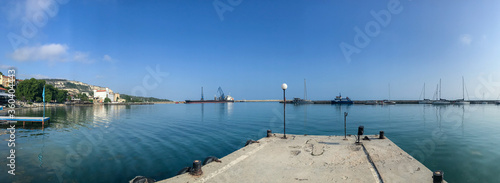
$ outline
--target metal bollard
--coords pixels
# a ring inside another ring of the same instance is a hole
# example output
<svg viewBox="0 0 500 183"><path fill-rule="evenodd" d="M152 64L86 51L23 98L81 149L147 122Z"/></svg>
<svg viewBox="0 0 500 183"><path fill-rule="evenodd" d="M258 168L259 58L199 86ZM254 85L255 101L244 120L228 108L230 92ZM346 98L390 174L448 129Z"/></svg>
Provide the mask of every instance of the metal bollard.
<svg viewBox="0 0 500 183"><path fill-rule="evenodd" d="M271 137L272 135L272 131L271 130L267 130L267 137Z"/></svg>
<svg viewBox="0 0 500 183"><path fill-rule="evenodd" d="M198 176L203 174L201 167L202 167L201 162L202 161L196 160L193 162L193 166L190 172L191 176L192 175Z"/></svg>
<svg viewBox="0 0 500 183"><path fill-rule="evenodd" d="M380 131L379 134L379 139L385 139L384 132L385 131Z"/></svg>
<svg viewBox="0 0 500 183"><path fill-rule="evenodd" d="M356 143L359 144L360 144L360 136L364 134L364 126L359 126L358 128L358 132L357 135L358 133L358 138Z"/></svg>
<svg viewBox="0 0 500 183"><path fill-rule="evenodd" d="M441 183L443 181L444 173L442 170L436 170L438 171L434 171L433 174L433 183Z"/></svg>

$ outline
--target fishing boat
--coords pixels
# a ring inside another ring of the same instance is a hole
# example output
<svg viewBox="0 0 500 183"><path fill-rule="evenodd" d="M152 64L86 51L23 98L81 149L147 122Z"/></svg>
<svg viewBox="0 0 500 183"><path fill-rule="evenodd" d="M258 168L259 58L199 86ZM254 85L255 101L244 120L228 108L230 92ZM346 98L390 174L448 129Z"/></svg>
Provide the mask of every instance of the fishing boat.
<svg viewBox="0 0 500 183"><path fill-rule="evenodd" d="M338 97L337 95L335 99L331 101L331 104L352 104L355 102L351 101L352 100L348 97L344 98L346 99L342 98L341 94L340 92Z"/></svg>
<svg viewBox="0 0 500 183"><path fill-rule="evenodd" d="M293 99L292 103L296 105L307 104L312 104L314 103L310 100L307 100L307 96L306 83L306 79L304 79L304 99L296 98Z"/></svg>
<svg viewBox="0 0 500 183"><path fill-rule="evenodd" d="M469 101L465 101L464 95L465 93L465 88L464 79L462 76L462 84L463 94L463 98L455 101L454 104L459 105L467 105L471 103Z"/></svg>

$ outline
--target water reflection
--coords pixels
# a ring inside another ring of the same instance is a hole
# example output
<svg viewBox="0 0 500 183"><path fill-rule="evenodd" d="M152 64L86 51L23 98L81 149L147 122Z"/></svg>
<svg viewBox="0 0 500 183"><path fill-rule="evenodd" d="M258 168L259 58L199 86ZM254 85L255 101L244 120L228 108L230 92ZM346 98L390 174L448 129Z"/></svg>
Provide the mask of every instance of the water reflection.
<svg viewBox="0 0 500 183"><path fill-rule="evenodd" d="M246 140L262 138L268 128L279 134L283 129L283 104L267 103L230 103L224 104L155 105L151 106L110 106L102 105L90 107L65 107L47 108L47 115L54 121L44 129L19 129L16 135L23 150L16 154L19 158L19 168L25 174L12 178L0 179L4 182L58 182L56 172L63 172L64 182L126 182L137 175L153 176L157 181L172 176L181 168L189 165L195 159L212 155L222 157L240 148ZM466 169L475 172L492 169L498 170L487 157L498 157L499 138L495 135L500 126L497 122L500 117L498 113L500 106L484 105L484 110L472 110L472 106L454 106L410 105L387 106L343 105L307 105L299 106L287 105L287 134L334 135L344 135L344 112L348 112L347 125L347 134L355 133L358 125L365 125L366 134L376 134L380 130L385 130L388 137L404 150L410 152L421 149L415 142L424 142L429 139L433 140L434 129L442 127L446 138L441 138L435 143L440 143L432 153L425 156L424 164L432 169L443 169L453 175L453 167L465 167L469 163L474 163L474 169ZM23 116L41 116L43 109L25 109ZM73 153L82 158L77 161L70 155L70 166L66 162L68 155ZM4 130L0 131L0 139L8 138ZM470 151L483 156L471 158ZM0 146L0 152L6 152L6 146ZM471 124L466 131L465 123ZM471 175L460 174L462 177ZM58 162L62 168L57 168Z"/></svg>
<svg viewBox="0 0 500 183"><path fill-rule="evenodd" d="M50 117L51 119L50 123L46 126L47 128L62 129L72 128L75 129L88 126L93 127L103 127L108 128L113 119L118 118L125 112L126 116L130 116L130 106L122 105L96 105L92 106L75 106L53 107L46 107L46 116ZM23 116L38 117L43 115L43 108L29 108L18 111L18 116ZM26 128L34 129L38 129L41 125L27 123L30 125L26 125Z"/></svg>

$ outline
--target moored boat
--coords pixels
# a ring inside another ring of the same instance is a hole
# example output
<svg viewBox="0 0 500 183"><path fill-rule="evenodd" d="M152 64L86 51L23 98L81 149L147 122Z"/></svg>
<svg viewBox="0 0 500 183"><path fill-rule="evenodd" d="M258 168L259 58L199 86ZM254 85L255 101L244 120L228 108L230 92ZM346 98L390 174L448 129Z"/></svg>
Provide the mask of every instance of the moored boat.
<svg viewBox="0 0 500 183"><path fill-rule="evenodd" d="M314 103L310 100L307 100L307 94L306 83L306 79L304 79L304 99L298 98L294 98L292 102L292 103L296 105L307 104L312 104Z"/></svg>
<svg viewBox="0 0 500 183"><path fill-rule="evenodd" d="M417 103L422 104L432 104L433 102L429 99L423 99L425 100L421 100Z"/></svg>
<svg viewBox="0 0 500 183"><path fill-rule="evenodd" d="M458 105L467 105L471 103L469 101L465 101L465 88L464 79L462 76L462 84L463 88L462 86L463 92L463 98L459 100L457 100L453 103L455 104Z"/></svg>
<svg viewBox="0 0 500 183"><path fill-rule="evenodd" d="M434 101L432 104L435 105L447 105L451 103L452 102L447 101L449 100L443 99L441 97L441 80L440 78L439 87L439 100Z"/></svg>
<svg viewBox="0 0 500 183"><path fill-rule="evenodd" d="M436 101L435 101L431 104L436 105L447 105L452 103L448 101L445 99L441 99Z"/></svg>
<svg viewBox="0 0 500 183"><path fill-rule="evenodd" d="M348 97L344 98L346 99L342 98L342 97L340 93L339 92L339 96L336 96L336 98L330 102L333 104L353 104L354 102Z"/></svg>

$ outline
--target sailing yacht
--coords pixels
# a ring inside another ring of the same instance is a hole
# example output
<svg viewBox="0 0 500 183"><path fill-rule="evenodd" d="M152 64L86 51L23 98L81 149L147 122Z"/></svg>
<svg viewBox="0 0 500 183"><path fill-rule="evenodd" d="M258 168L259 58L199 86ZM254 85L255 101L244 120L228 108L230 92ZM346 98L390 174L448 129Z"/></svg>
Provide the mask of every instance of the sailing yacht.
<svg viewBox="0 0 500 183"><path fill-rule="evenodd" d="M423 100L421 100L420 99L419 104L432 104L432 101L430 99L426 99L425 96L425 84L424 82L423 91Z"/></svg>
<svg viewBox="0 0 500 183"><path fill-rule="evenodd" d="M391 84L388 85L389 91L389 99L388 100L384 100L382 103L382 104L391 105L395 105L396 103L397 102L391 101L391 100L390 85Z"/></svg>
<svg viewBox="0 0 500 183"><path fill-rule="evenodd" d="M439 87L439 100L433 102L432 104L435 105L447 105L451 103L445 99L442 99L441 96L441 80L440 78Z"/></svg>
<svg viewBox="0 0 500 183"><path fill-rule="evenodd" d="M463 88L462 86L463 90L463 98L458 100L454 102L454 104L459 105L467 105L471 103L469 101L465 101L464 95L465 91L464 79L462 75L462 84Z"/></svg>

